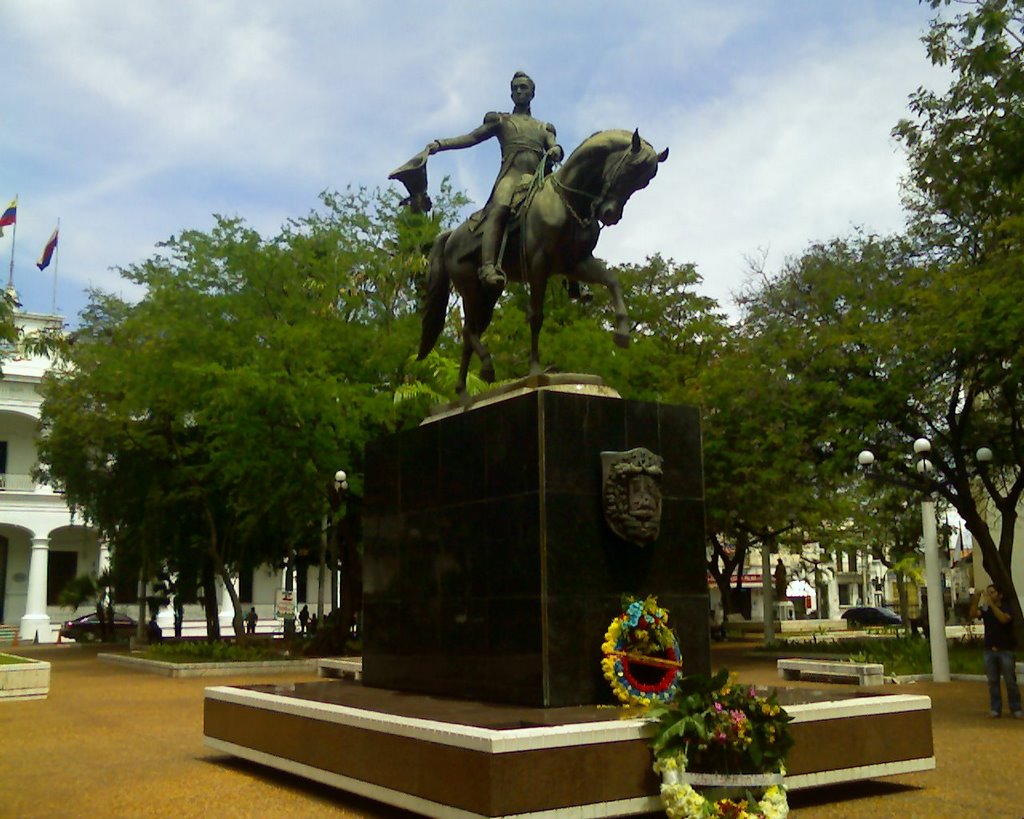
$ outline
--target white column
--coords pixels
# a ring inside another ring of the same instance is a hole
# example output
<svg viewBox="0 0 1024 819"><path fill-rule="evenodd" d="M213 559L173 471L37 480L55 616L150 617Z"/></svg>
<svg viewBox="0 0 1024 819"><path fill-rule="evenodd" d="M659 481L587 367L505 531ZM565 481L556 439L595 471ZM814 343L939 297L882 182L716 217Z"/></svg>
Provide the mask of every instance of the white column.
<svg viewBox="0 0 1024 819"><path fill-rule="evenodd" d="M926 567L926 581L928 593L929 634L933 682L950 682L950 673L946 637L943 599L937 542L937 530L934 501L929 497L921 503Z"/></svg>
<svg viewBox="0 0 1024 819"><path fill-rule="evenodd" d="M110 552L109 545L105 538L98 539L97 576L101 575L110 568Z"/></svg>
<svg viewBox="0 0 1024 819"><path fill-rule="evenodd" d="M26 607L26 612L20 623L19 639L24 642L33 641L38 634L38 642L51 642L50 619L46 610L49 538L45 537L36 537L31 539L31 548Z"/></svg>

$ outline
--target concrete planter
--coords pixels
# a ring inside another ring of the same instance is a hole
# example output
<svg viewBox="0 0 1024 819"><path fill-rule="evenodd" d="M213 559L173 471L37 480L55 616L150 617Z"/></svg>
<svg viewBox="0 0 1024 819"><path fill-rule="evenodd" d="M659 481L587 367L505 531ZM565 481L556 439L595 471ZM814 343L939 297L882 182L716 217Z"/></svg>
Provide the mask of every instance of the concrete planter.
<svg viewBox="0 0 1024 819"><path fill-rule="evenodd" d="M50 685L50 663L41 661L28 662L0 665L0 700L18 700L41 699L47 697Z"/></svg>
<svg viewBox="0 0 1024 819"><path fill-rule="evenodd" d="M258 675L316 673L318 664L318 658L297 660L242 662L213 662L179 663L160 661L120 654L101 654L96 657L102 661L126 666L145 672L174 678L226 676L247 674Z"/></svg>

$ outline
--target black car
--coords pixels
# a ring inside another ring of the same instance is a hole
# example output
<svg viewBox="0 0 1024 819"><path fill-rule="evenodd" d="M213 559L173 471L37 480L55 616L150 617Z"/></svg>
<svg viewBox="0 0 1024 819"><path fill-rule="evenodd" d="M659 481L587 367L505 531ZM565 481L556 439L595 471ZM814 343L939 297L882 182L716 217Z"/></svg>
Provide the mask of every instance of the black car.
<svg viewBox="0 0 1024 819"><path fill-rule="evenodd" d="M69 638L81 642L94 642L103 639L103 627L96 611L64 623L59 632L61 638ZM113 627L113 641L124 641L136 633L136 621L127 615L115 613ZM110 625L108 622L107 627L108 635L110 630Z"/></svg>
<svg viewBox="0 0 1024 819"><path fill-rule="evenodd" d="M889 608L882 606L865 606L849 608L841 615L843 619L858 625L876 626L899 625L903 623L901 617Z"/></svg>

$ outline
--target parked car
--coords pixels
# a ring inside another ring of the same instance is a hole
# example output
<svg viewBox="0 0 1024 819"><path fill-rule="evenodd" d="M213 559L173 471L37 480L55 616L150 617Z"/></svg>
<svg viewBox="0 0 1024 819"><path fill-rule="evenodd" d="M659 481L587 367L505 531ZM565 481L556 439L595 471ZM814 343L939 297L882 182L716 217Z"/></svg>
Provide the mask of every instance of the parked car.
<svg viewBox="0 0 1024 819"><path fill-rule="evenodd" d="M103 628L97 613L93 612L64 623L59 632L61 637L73 639L79 642L93 642L101 640L103 636ZM113 627L113 640L126 640L136 632L136 621L129 616L115 613Z"/></svg>
<svg viewBox="0 0 1024 819"><path fill-rule="evenodd" d="M901 617L889 608L882 606L863 606L861 607L853 607L842 613L842 618L854 624L872 626L899 625L903 623Z"/></svg>

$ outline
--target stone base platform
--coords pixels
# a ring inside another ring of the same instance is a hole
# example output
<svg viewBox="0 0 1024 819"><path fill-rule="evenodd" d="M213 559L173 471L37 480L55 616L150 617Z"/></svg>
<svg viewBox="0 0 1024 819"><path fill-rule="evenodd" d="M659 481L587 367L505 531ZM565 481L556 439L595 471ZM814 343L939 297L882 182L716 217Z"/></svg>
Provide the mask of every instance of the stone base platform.
<svg viewBox="0 0 1024 819"><path fill-rule="evenodd" d="M204 744L211 748L427 816L440 817L598 817L631 815L660 811L659 780L652 771L648 739L654 728L643 719L621 719L621 709L611 707L532 708L445 699L371 688L347 679L312 683L207 688L204 705ZM928 696L856 694L780 689L780 701L793 716L794 747L790 756L785 785L792 789L875 778L935 768Z"/></svg>

